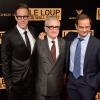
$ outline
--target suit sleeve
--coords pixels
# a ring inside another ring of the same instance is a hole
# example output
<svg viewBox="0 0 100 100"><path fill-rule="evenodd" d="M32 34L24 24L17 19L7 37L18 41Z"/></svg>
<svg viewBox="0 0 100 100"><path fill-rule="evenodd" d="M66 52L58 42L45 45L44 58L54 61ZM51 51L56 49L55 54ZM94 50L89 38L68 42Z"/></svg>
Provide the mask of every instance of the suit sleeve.
<svg viewBox="0 0 100 100"><path fill-rule="evenodd" d="M38 71L38 42L36 40L35 44L34 49L33 55L32 53L31 63L33 74L34 79L32 79L36 82ZM37 40L38 40L38 39L37 38Z"/></svg>
<svg viewBox="0 0 100 100"><path fill-rule="evenodd" d="M97 80L99 84L100 87L100 46L99 44L98 56L98 68L99 66L97 77L98 80Z"/></svg>
<svg viewBox="0 0 100 100"><path fill-rule="evenodd" d="M3 75L4 77L7 89L11 88L11 54L12 50L11 49L11 45L9 37L7 33L4 33L4 34L2 38L1 52L2 66Z"/></svg>

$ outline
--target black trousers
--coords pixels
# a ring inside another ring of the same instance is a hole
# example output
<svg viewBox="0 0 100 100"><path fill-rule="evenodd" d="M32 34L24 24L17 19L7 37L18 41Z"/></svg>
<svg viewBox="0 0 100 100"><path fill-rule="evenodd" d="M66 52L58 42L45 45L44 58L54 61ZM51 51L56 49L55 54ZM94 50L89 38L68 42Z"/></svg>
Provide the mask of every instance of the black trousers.
<svg viewBox="0 0 100 100"><path fill-rule="evenodd" d="M31 75L27 77L26 78L26 79L19 82L15 84L14 83L10 91L9 92L8 96L8 100L35 100L34 97L35 96L34 85L32 76Z"/></svg>
<svg viewBox="0 0 100 100"><path fill-rule="evenodd" d="M67 85L67 91L69 98L69 100L95 100L96 90L96 89L88 85L88 83L87 83L85 78L82 76L81 76L77 79L76 80L72 73L69 74L69 79Z"/></svg>

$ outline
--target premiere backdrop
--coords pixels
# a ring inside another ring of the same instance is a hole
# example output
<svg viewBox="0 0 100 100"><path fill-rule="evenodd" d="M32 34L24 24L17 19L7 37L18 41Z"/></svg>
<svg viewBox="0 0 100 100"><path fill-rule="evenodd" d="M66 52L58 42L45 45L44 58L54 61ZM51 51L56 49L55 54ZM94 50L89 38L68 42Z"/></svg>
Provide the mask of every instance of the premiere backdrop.
<svg viewBox="0 0 100 100"><path fill-rule="evenodd" d="M93 21L92 28L93 35L100 39L100 0L7 0L0 0L0 46L2 42L1 38L3 33L13 27L16 23L14 19L14 10L17 4L20 3L24 3L28 4L30 8L31 18L29 24L36 28L37 32L37 36L41 31L44 31L43 26L44 28L44 21L48 16L52 16L52 15L56 16L60 21L61 19L61 29L60 36L64 36L63 37L70 31L76 31L75 28L74 21L75 23L76 16L82 12L86 13L91 17ZM1 66L2 66L1 59L0 60L0 92L5 89L5 86L4 81L2 77L2 73ZM96 96L96 100L100 100L100 94L98 91L98 94ZM4 95L3 93L2 95Z"/></svg>

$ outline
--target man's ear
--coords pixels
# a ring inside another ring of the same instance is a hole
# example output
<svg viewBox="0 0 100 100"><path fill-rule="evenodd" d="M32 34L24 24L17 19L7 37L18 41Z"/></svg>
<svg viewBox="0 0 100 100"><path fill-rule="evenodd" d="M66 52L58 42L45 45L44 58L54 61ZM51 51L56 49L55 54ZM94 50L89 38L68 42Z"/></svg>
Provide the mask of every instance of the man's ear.
<svg viewBox="0 0 100 100"><path fill-rule="evenodd" d="M31 15L29 15L28 19L30 20L31 19ZM33 18L33 20L34 20L34 19Z"/></svg>
<svg viewBox="0 0 100 100"><path fill-rule="evenodd" d="M44 29L46 32L46 27L44 25Z"/></svg>
<svg viewBox="0 0 100 100"><path fill-rule="evenodd" d="M15 14L14 15L16 22L17 20L17 18Z"/></svg>
<svg viewBox="0 0 100 100"><path fill-rule="evenodd" d="M75 27L77 30L77 25L75 23Z"/></svg>

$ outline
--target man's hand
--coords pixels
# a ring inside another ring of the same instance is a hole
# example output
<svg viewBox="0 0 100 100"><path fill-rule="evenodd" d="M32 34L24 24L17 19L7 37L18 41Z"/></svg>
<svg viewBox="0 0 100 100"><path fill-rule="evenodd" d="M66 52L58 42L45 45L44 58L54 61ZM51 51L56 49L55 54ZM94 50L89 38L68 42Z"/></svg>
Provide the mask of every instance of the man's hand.
<svg viewBox="0 0 100 100"><path fill-rule="evenodd" d="M46 33L45 32L41 32L38 37L39 39L44 40L44 39L46 35Z"/></svg>

